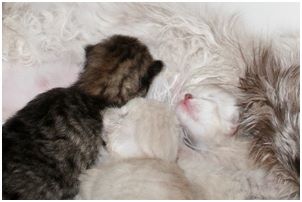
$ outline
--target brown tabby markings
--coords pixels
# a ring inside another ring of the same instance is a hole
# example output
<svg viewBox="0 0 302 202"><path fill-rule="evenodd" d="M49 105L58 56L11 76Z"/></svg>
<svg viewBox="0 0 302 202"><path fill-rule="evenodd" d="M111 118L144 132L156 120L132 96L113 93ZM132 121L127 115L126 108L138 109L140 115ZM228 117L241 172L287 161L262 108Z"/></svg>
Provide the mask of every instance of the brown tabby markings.
<svg viewBox="0 0 302 202"><path fill-rule="evenodd" d="M90 46L86 48L86 53L87 61L85 67L86 70L81 74L77 85L86 92L92 95L99 96L99 97L109 99L117 104L120 104L138 95L136 94L139 90L141 86L140 79L148 70L153 61L152 57L148 51L147 47L134 38L126 40L115 38L112 39L115 43L108 41L104 43L100 43L94 46ZM143 95L147 92L147 89L140 93Z"/></svg>
<svg viewBox="0 0 302 202"><path fill-rule="evenodd" d="M254 52L252 62L246 63L247 68L245 77L241 79L240 86L243 95L240 104L243 109L240 128L240 133L249 134L252 138L252 143L250 153L251 157L260 165L265 167L275 175L277 180L288 185L288 190L285 190L285 197L294 198L299 197L299 170L300 158L299 113L300 109L299 102L299 65L293 65L287 68L282 68L282 62L277 59L272 53L271 48L260 48L259 52Z"/></svg>
<svg viewBox="0 0 302 202"><path fill-rule="evenodd" d="M78 193L79 183L78 177L86 169L93 165L98 156L100 148L105 145L101 136L103 125L101 112L107 108L125 104L133 97L145 95L152 81L161 70L164 64L158 60L153 60L146 46L133 37L116 35L94 46L86 47L86 54L87 58L85 67L78 80L74 85L66 88L55 88L40 94L4 123L2 127L2 198L7 199L71 199Z"/></svg>

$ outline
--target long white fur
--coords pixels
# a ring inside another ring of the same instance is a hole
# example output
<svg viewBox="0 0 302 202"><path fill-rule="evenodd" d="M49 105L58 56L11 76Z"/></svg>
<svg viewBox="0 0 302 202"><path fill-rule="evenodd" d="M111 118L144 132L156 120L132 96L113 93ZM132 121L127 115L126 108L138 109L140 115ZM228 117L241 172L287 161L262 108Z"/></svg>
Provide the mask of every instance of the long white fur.
<svg viewBox="0 0 302 202"><path fill-rule="evenodd" d="M181 131L176 115L171 111L167 105L154 101L148 101L142 98L136 98L120 109L109 109L104 114L104 138L107 144L107 156L101 158L101 164L95 168L87 170L87 173L80 176L81 184L78 199L179 199L192 199L192 193L190 189L189 184L182 170L177 166L176 161Z"/></svg>
<svg viewBox="0 0 302 202"><path fill-rule="evenodd" d="M176 107L177 114L181 123L188 130L188 138L192 138L194 141L188 143L190 147L195 149L194 151L183 145L179 154L178 163L192 184L195 199L278 199L280 192L280 185L276 185L273 179L265 170L255 167L248 156L249 142L245 139L241 139L232 135L235 131L236 123L238 119L239 112L236 106L236 99L228 92L222 88L214 85L203 85L193 91L189 91L193 97L187 101L185 107L182 100ZM192 111L186 110L187 106L192 108Z"/></svg>
<svg viewBox="0 0 302 202"><path fill-rule="evenodd" d="M79 72L79 68L84 60L84 47L88 44L93 44L113 34L125 34L135 36L147 44L154 56L164 61L166 69L153 83L149 92L148 97L174 105L181 93L189 88L198 86L202 83L208 83L221 84L235 93L239 75L245 72L240 50L249 56L248 48L252 46L254 40L260 38L251 34L240 21L240 17L232 13L227 13L214 7L208 8L208 4L162 3L5 3L3 11L3 58L5 62L3 65L4 75L11 80L4 80L3 96L7 98L3 101L3 120L5 120L29 101L32 96L50 89L19 80L20 75L5 69L16 69L21 74L31 68L39 69L37 77L45 77L52 87L66 86L70 83L69 79L62 81L61 76L70 77L67 69L73 72ZM293 47L299 50L299 34L287 34L280 37L275 36L280 57L288 58L284 54L297 58L299 52L292 53ZM48 78L48 70L56 67L62 71L56 71L55 77ZM23 85L22 91L13 86ZM10 103L19 103L12 106ZM73 81L77 78L72 76ZM9 96L11 94L20 96ZM36 74L33 70L32 75Z"/></svg>
<svg viewBox="0 0 302 202"><path fill-rule="evenodd" d="M117 158L136 158L143 157L156 158L171 162L175 162L178 150L178 144L181 134L181 129L177 118L173 111L169 107L169 106L154 100L148 100L141 98L135 98L127 103L127 105L121 108L112 108L105 111L103 123L104 125L104 130L103 134L104 138L107 142L106 146L108 150L113 156L117 156Z"/></svg>
<svg viewBox="0 0 302 202"><path fill-rule="evenodd" d="M135 36L146 43L155 57L164 61L166 66L164 72L157 77L148 93L148 97L163 101L171 105L175 105L185 92L198 87L203 84L220 84L235 94L239 76L244 72L243 58L241 54L248 58L254 46L263 43L270 43L285 67L294 62L299 61L299 33L285 33L279 36L267 36L270 40L257 36L252 35L240 20L240 16L209 8L203 4L194 4L195 9L187 9L187 4L177 3L172 4L152 3L127 4L121 3L5 3L3 10L3 89L2 117L4 121L23 106L36 95L53 87L67 86L74 81L84 61L84 46L95 43L112 34L126 34ZM233 151L229 146L224 150ZM192 167L192 171L199 171Z"/></svg>

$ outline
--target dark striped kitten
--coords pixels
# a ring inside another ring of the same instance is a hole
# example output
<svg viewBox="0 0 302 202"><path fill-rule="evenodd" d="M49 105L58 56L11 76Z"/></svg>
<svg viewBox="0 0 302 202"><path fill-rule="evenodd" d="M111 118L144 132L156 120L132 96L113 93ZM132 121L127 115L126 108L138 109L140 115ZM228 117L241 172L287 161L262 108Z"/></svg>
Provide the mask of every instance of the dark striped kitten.
<svg viewBox="0 0 302 202"><path fill-rule="evenodd" d="M77 82L69 88L56 88L39 95L11 118L2 126L3 157L2 190L4 199L72 199L78 192L78 178L81 172L91 166L96 159L99 149L104 142L101 138L102 126L102 117L99 113L104 109L111 106L121 106L133 97L145 95L153 79L161 70L164 64L160 61L154 61L148 50L149 49L135 38L116 35L98 44L86 47L86 62L85 67Z"/></svg>

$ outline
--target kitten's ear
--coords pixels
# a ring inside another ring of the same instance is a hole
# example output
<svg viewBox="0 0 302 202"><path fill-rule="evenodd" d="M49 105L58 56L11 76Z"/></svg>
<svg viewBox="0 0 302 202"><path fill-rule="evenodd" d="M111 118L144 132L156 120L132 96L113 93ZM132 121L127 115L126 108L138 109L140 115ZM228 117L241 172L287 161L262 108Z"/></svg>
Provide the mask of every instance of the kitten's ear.
<svg viewBox="0 0 302 202"><path fill-rule="evenodd" d="M162 61L158 60L155 60L149 67L146 73L142 79L141 80L142 85L145 86L149 87L149 86L156 75L159 74L162 69L164 65Z"/></svg>
<svg viewBox="0 0 302 202"><path fill-rule="evenodd" d="M94 46L92 45L87 45L85 48L85 54L86 58L88 55L92 50Z"/></svg>
<svg viewBox="0 0 302 202"><path fill-rule="evenodd" d="M149 70L149 74L154 77L161 72L162 68L163 68L164 64L161 60L156 60L150 65Z"/></svg>

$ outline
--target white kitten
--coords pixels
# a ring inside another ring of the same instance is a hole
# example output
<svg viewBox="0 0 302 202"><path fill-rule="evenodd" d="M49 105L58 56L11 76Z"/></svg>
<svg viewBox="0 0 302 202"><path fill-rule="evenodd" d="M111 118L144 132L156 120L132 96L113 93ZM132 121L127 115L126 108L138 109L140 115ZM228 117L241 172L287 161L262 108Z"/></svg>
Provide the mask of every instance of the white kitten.
<svg viewBox="0 0 302 202"><path fill-rule="evenodd" d="M126 105L121 108L115 108L107 110L104 115L104 137L106 141L109 155L105 161L96 168L88 170L87 173L81 176L80 196L77 198L86 199L192 199L192 194L189 188L189 184L182 170L177 166L176 161L181 131L176 115L165 105L155 101L148 101L141 98L137 98L132 100Z"/></svg>
<svg viewBox="0 0 302 202"><path fill-rule="evenodd" d="M196 199L250 199L275 198L276 188L271 180L262 169L256 168L248 158L248 143L231 135L236 131L236 124L238 120L239 114L235 98L225 90L215 85L204 85L199 88L186 93L183 98L176 107L177 114L182 125L187 132L186 144L195 150L194 151L183 145L179 155L178 163L190 181Z"/></svg>
<svg viewBox="0 0 302 202"><path fill-rule="evenodd" d="M222 141L222 139L233 134L237 128L237 124L239 116L238 109L236 105L236 99L232 96L225 90L220 87L213 85L204 85L199 88L193 90L192 89L190 93L186 93L183 100L179 102L176 108L176 112L180 120L182 125L187 129L190 134L190 139L195 146L200 147L204 147L218 143Z"/></svg>

